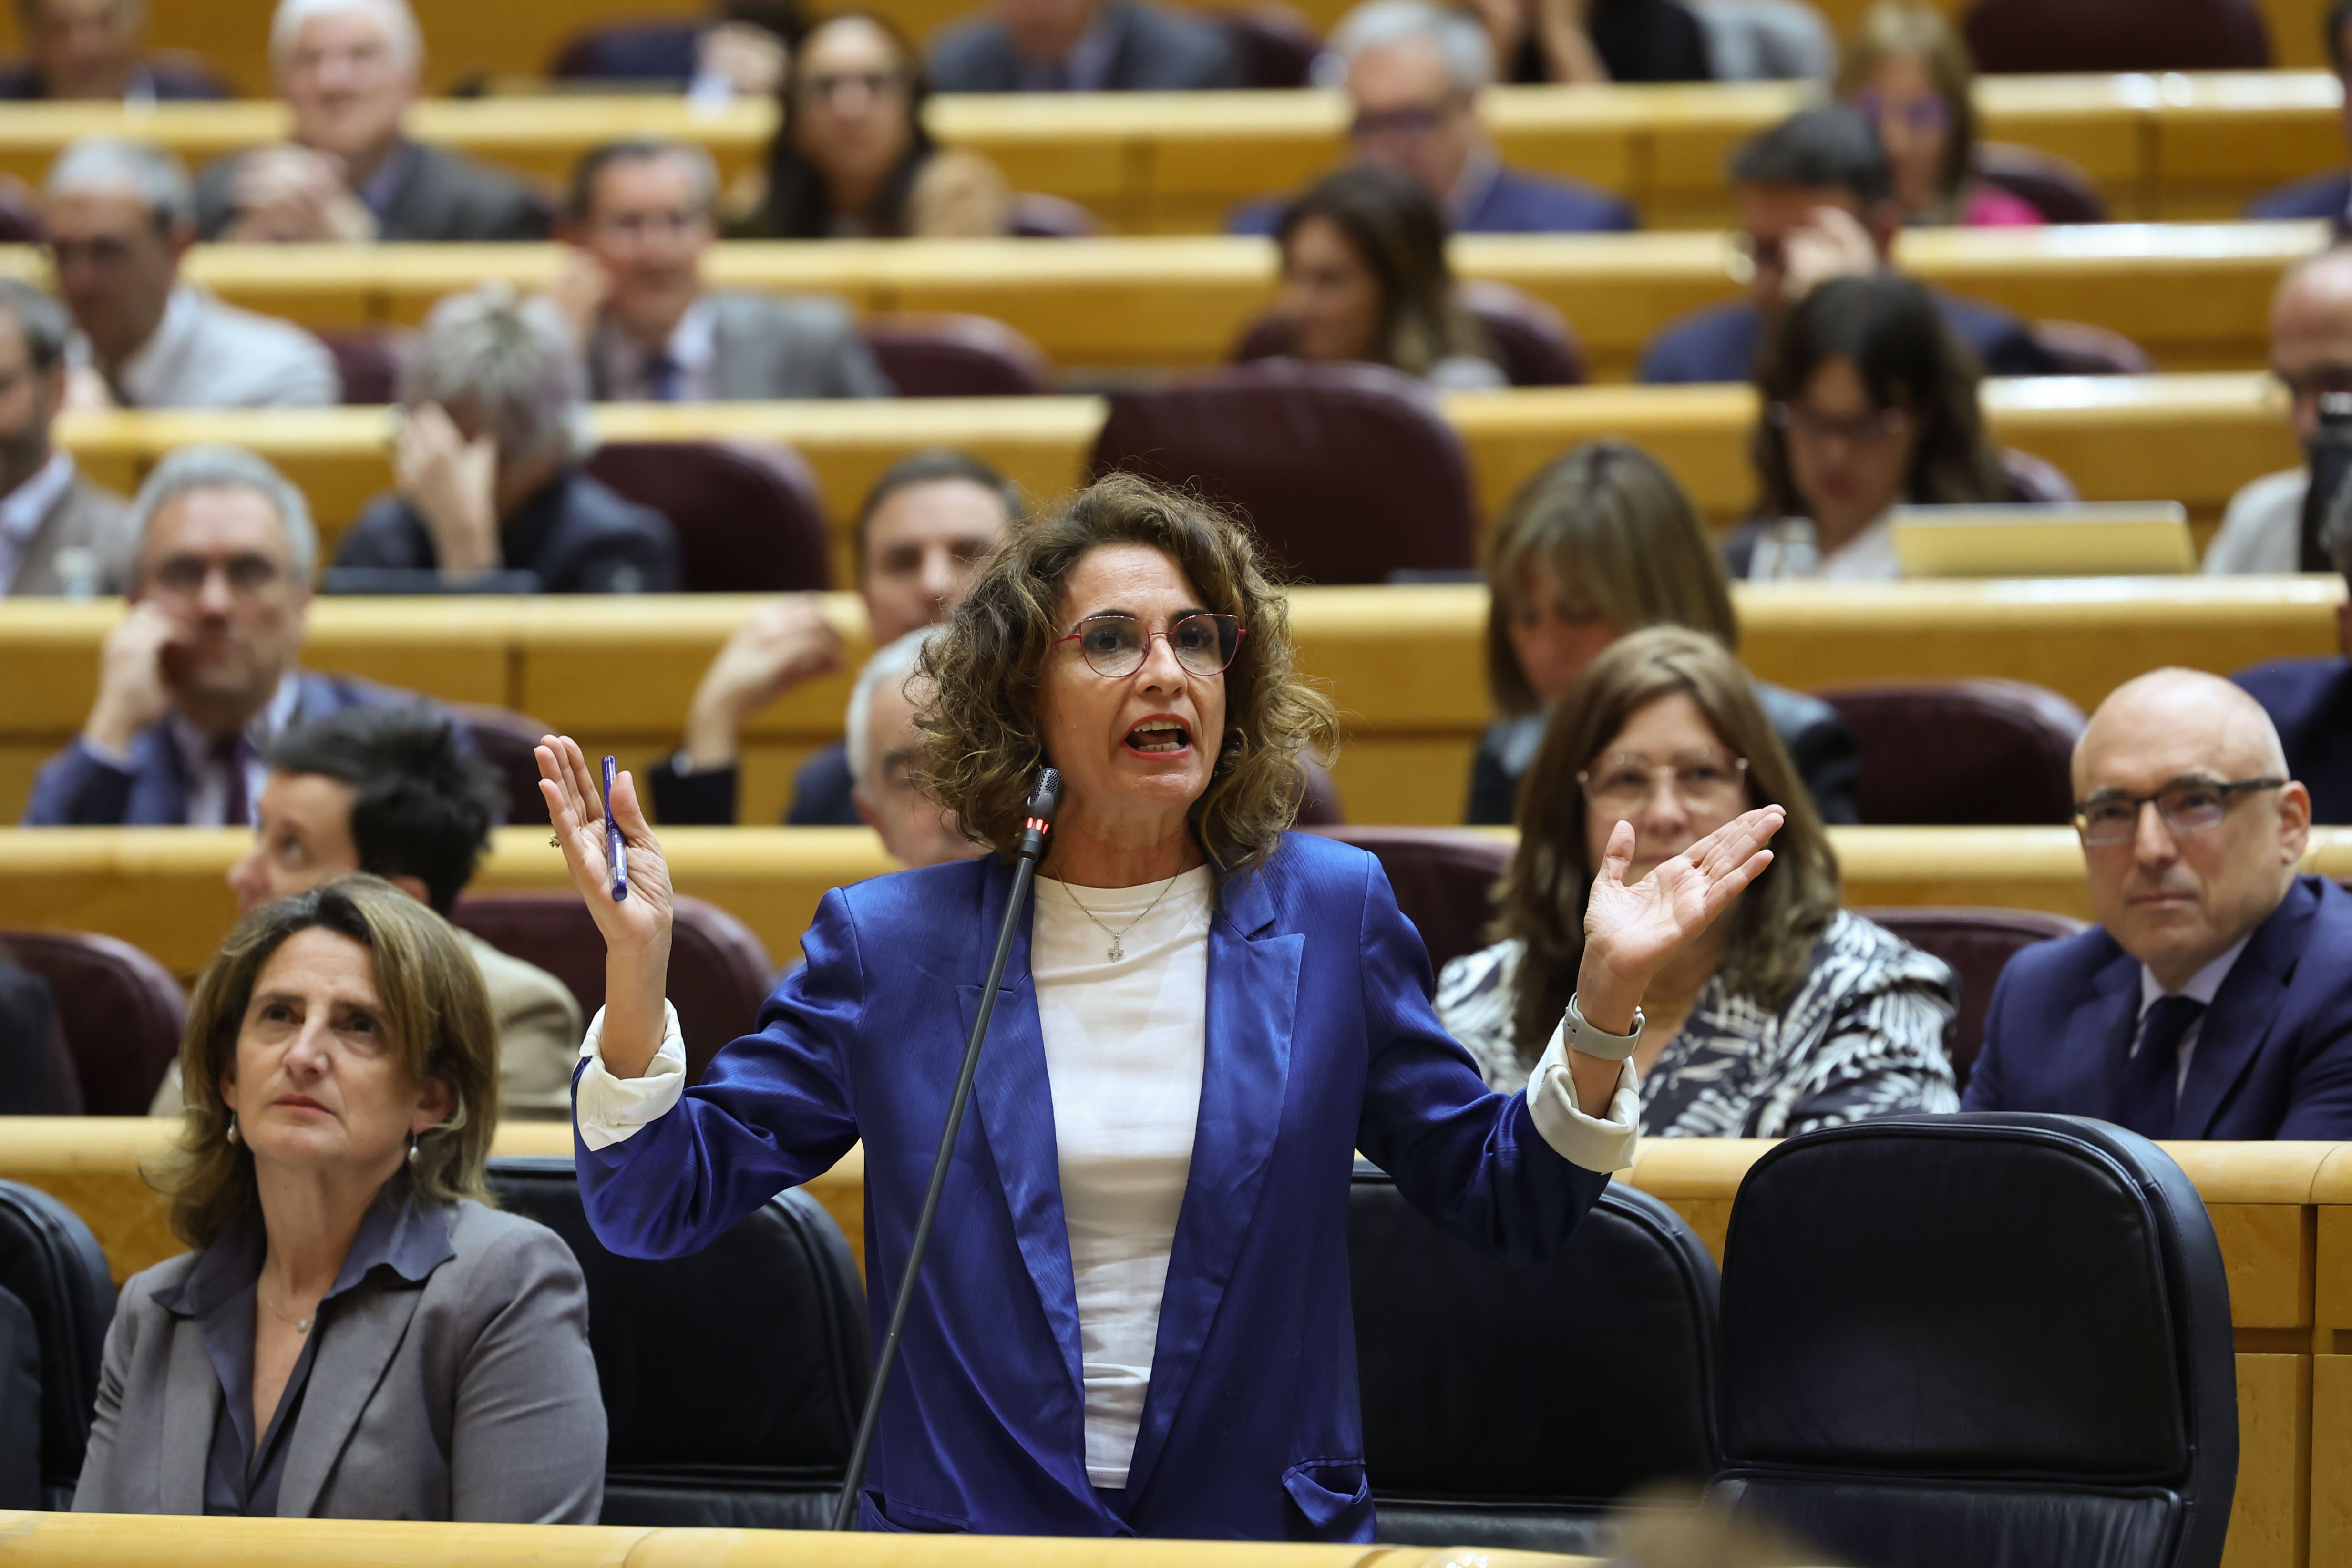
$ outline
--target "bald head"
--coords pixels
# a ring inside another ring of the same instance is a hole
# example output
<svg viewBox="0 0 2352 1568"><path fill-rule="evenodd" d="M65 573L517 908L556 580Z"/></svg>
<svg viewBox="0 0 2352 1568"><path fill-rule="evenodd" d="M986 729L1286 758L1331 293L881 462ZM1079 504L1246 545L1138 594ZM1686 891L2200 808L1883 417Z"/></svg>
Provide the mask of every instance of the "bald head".
<svg viewBox="0 0 2352 1568"><path fill-rule="evenodd" d="M2165 765L2157 759L2168 758L2180 764L2166 779L2206 773L2223 779L2287 776L2281 740L2268 714L2251 695L2231 682L2207 673L2165 667L2118 686L2096 710L2074 750L2073 774L2077 800L2086 798L2101 777L2119 763Z"/></svg>
<svg viewBox="0 0 2352 1568"><path fill-rule="evenodd" d="M2281 280L2272 308L2273 368L2292 392L2297 438L2307 441L2316 429L2317 399L2324 392L2352 392L2352 246L2336 246L2301 262Z"/></svg>

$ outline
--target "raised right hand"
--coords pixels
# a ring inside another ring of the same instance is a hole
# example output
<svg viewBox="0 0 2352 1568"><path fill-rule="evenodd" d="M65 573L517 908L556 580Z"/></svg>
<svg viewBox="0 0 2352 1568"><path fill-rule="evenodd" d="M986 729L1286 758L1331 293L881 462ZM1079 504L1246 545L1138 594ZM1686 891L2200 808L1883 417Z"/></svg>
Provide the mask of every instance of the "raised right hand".
<svg viewBox="0 0 2352 1568"><path fill-rule="evenodd" d="M578 744L569 737L550 735L534 750L541 776L541 791L572 880L606 944L606 1009L600 1051L607 1070L620 1077L640 1076L660 1045L674 906L670 876L660 846L641 810L631 774L617 774L612 798L614 820L623 834L627 862L628 897L615 901L611 894L600 782Z"/></svg>
<svg viewBox="0 0 2352 1568"><path fill-rule="evenodd" d="M84 729L85 737L100 751L116 756L125 752L137 733L162 719L171 707L171 695L164 668L165 653L179 638L179 627L156 601L144 601L135 604L128 616L107 634L102 644L99 693Z"/></svg>
<svg viewBox="0 0 2352 1568"><path fill-rule="evenodd" d="M497 454L496 444L487 433L467 443L446 410L428 402L407 413L394 436L394 469L397 486L416 508L435 546L438 568L446 577L461 578L498 569L502 558L495 504Z"/></svg>

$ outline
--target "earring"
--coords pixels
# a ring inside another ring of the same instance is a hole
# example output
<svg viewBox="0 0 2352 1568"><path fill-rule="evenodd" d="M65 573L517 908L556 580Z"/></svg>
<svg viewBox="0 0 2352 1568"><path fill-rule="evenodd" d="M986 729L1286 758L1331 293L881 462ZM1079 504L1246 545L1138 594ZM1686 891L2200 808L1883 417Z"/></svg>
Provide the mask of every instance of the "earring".
<svg viewBox="0 0 2352 1568"><path fill-rule="evenodd" d="M236 1123L236 1114L233 1111L228 1113L228 1120L226 1134L226 1142L233 1146L240 1141Z"/></svg>
<svg viewBox="0 0 2352 1568"><path fill-rule="evenodd" d="M416 1134L412 1131L407 1158L410 1164L414 1164L418 1158L419 1146Z"/></svg>

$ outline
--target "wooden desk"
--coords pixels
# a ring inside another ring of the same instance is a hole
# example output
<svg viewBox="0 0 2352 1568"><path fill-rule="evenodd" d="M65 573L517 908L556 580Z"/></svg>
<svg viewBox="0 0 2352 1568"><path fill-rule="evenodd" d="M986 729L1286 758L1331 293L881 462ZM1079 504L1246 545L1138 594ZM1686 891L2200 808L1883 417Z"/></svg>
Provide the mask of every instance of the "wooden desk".
<svg viewBox="0 0 2352 1568"><path fill-rule="evenodd" d="M2299 461L2282 397L2267 377L2241 371L2138 378L2079 378L1988 382L1982 398L1996 439L2055 462L2091 499L2179 499L2208 531L2240 485ZM1045 398L602 405L593 413L596 434L605 441L729 440L791 445L814 469L833 528L835 581L854 581L850 527L865 493L892 460L927 446L953 445L995 464L1043 504L1078 484L1108 409L1100 398ZM1747 447L1756 403L1745 386L1681 388L1620 385L1448 395L1440 402L1468 448L1479 513L1491 524L1531 474L1576 444L1609 434L1633 440L1667 464L1713 525L1729 527L1754 505L1755 485ZM257 451L278 465L309 497L329 549L369 498L392 486L387 417L382 409L67 414L56 434L94 478L129 493L166 453L195 442L224 442Z"/></svg>

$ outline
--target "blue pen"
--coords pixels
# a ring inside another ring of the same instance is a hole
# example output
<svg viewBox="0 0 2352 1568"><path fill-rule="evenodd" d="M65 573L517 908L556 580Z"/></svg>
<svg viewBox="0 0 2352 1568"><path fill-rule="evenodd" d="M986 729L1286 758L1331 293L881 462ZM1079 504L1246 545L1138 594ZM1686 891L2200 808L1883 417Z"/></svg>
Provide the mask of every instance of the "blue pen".
<svg viewBox="0 0 2352 1568"><path fill-rule="evenodd" d="M607 754L603 759L603 779L604 815L611 880L610 891L614 902L625 901L628 891L625 841L613 816L612 797L616 768L616 758Z"/></svg>

